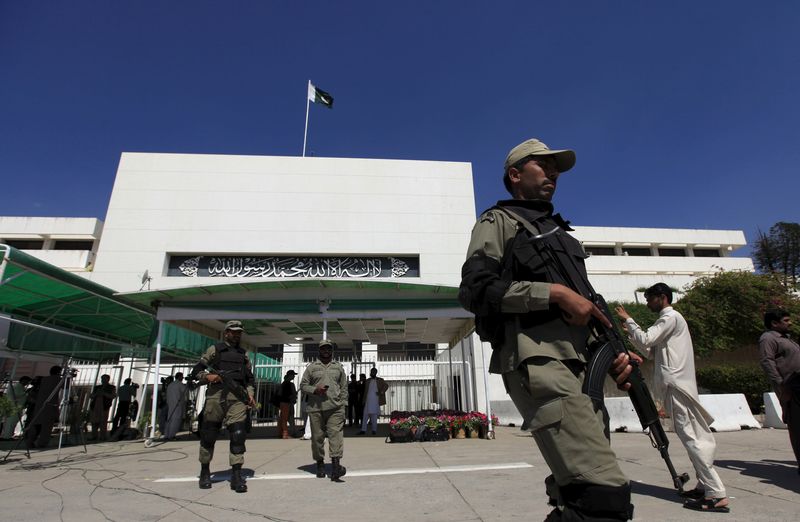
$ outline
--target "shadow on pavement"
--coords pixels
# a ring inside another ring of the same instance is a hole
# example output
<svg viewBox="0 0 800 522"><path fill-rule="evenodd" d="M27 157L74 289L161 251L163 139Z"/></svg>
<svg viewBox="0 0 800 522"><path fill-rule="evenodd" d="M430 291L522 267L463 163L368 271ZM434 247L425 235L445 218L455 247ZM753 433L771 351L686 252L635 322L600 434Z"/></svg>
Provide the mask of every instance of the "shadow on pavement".
<svg viewBox="0 0 800 522"><path fill-rule="evenodd" d="M658 498L667 501L677 503L682 505L684 501L678 494L675 489L634 481L631 481L632 491L633 493L645 496Z"/></svg>
<svg viewBox="0 0 800 522"><path fill-rule="evenodd" d="M723 460L714 461L716 466L739 472L744 475L754 477L760 479L764 483L774 485L793 492L800 493L800 481L798 478L798 470L797 463L792 461L763 460L757 461Z"/></svg>

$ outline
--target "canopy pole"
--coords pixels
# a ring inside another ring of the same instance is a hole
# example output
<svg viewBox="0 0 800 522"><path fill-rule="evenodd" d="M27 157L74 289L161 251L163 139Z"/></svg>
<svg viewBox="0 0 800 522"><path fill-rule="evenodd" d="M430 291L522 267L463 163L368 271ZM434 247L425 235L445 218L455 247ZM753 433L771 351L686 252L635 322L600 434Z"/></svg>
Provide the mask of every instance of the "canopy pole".
<svg viewBox="0 0 800 522"><path fill-rule="evenodd" d="M465 338L460 342L461 350L461 378L460 380L462 388L462 397L465 396L466 411L475 411L474 402L474 394L472 389L471 380L467 369L469 365L465 350Z"/></svg>
<svg viewBox="0 0 800 522"><path fill-rule="evenodd" d="M486 407L486 413L488 421L487 439L494 439L495 434L494 431L494 425L492 419L492 413L489 392L489 376L482 342L479 342L482 365L484 385L484 391ZM474 351L474 333L470 333L470 342L472 345Z"/></svg>
<svg viewBox="0 0 800 522"><path fill-rule="evenodd" d="M157 422L157 410L158 388L158 380L160 373L161 342L162 340L162 327L163 323L159 319L158 324L158 330L156 342L155 368L154 373L151 416L151 423L150 440L152 441L155 437L155 433Z"/></svg>
<svg viewBox="0 0 800 522"><path fill-rule="evenodd" d="M451 389L451 404L450 409L457 410L456 401L456 397L455 382L453 373L452 352L452 347L448 347L449 382Z"/></svg>
<svg viewBox="0 0 800 522"><path fill-rule="evenodd" d="M145 376L145 381L142 385L142 389L139 393L138 401L141 406L138 408L136 417L135 421L137 428L145 407L144 402L146 395L146 389L148 385L154 357L152 353L148 361L148 362L147 372Z"/></svg>

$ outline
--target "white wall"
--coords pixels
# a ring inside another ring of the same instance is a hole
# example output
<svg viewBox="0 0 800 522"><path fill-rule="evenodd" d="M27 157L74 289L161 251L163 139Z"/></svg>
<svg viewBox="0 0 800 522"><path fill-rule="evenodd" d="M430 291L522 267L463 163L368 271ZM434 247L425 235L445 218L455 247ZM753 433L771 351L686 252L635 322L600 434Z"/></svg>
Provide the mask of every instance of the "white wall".
<svg viewBox="0 0 800 522"><path fill-rule="evenodd" d="M95 218L30 217L0 216L0 244L12 240L38 240L43 241L42 249L23 249L24 252L53 265L66 270L80 272L86 270L93 262L95 258L95 252L98 245L97 240L101 237L103 229L103 221ZM89 240L94 241L93 250L52 250L57 240Z"/></svg>
<svg viewBox="0 0 800 522"><path fill-rule="evenodd" d="M421 278L404 281L457 286L475 215L471 168L469 163L354 159L124 153L120 162L92 279L120 291L139 290L144 270L152 276L151 289L239 281L243 279L165 277L167 254L215 253L220 254L419 254Z"/></svg>
<svg viewBox="0 0 800 522"><path fill-rule="evenodd" d="M674 288L681 290L701 276L710 275L720 270L731 271L755 271L751 258L730 257L731 253L747 244L742 230L718 230L576 226L573 235L587 247L602 246L615 249L617 255L591 255L586 261L587 272L594 288L608 300L636 302L636 289L651 286L657 282L663 282ZM624 248L630 246L649 248L653 256L633 256L621 255ZM687 257L657 256L658 248L681 248L687 253ZM692 255L695 248L716 249L721 254L717 257L696 257Z"/></svg>

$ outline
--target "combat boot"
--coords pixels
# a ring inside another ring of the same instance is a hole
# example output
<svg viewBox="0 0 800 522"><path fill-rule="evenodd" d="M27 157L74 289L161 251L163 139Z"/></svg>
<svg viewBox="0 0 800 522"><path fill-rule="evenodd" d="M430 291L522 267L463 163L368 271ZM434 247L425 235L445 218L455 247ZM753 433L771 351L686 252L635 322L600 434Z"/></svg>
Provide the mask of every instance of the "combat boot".
<svg viewBox="0 0 800 522"><path fill-rule="evenodd" d="M243 493L247 492L246 480L241 473L241 464L237 464L232 466L231 475L231 480L230 485L231 489L238 493Z"/></svg>
<svg viewBox="0 0 800 522"><path fill-rule="evenodd" d="M201 464L201 470L199 478L199 489L210 489L212 486L209 464Z"/></svg>
<svg viewBox="0 0 800 522"><path fill-rule="evenodd" d="M317 461L316 464L316 477L319 478L324 478L326 477L325 466L323 461Z"/></svg>
<svg viewBox="0 0 800 522"><path fill-rule="evenodd" d="M346 474L346 468L340 464L340 458L336 457L332 457L332 467L331 480L338 482L340 478Z"/></svg>

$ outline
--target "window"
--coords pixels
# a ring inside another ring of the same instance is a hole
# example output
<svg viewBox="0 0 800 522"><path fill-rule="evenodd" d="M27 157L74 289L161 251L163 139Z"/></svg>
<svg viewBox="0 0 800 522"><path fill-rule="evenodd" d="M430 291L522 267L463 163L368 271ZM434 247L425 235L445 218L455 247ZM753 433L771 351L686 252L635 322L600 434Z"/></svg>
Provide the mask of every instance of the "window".
<svg viewBox="0 0 800 522"><path fill-rule="evenodd" d="M701 248L695 248L693 251L695 257L721 257L719 249Z"/></svg>
<svg viewBox="0 0 800 522"><path fill-rule="evenodd" d="M44 244L44 240L22 239L10 239L5 241L6 244L12 247L22 250L42 250Z"/></svg>
<svg viewBox="0 0 800 522"><path fill-rule="evenodd" d="M614 247L590 246L584 245L584 249L587 254L594 256L602 255L605 256L611 256L615 255Z"/></svg>
<svg viewBox="0 0 800 522"><path fill-rule="evenodd" d="M56 250L80 250L91 251L93 247L94 241L92 240L56 240L53 249Z"/></svg>
<svg viewBox="0 0 800 522"><path fill-rule="evenodd" d="M659 248L658 250L659 256L666 257L686 257L686 250L682 248Z"/></svg>
<svg viewBox="0 0 800 522"><path fill-rule="evenodd" d="M630 256L650 256L651 254L650 248L644 247L622 247L623 254Z"/></svg>

